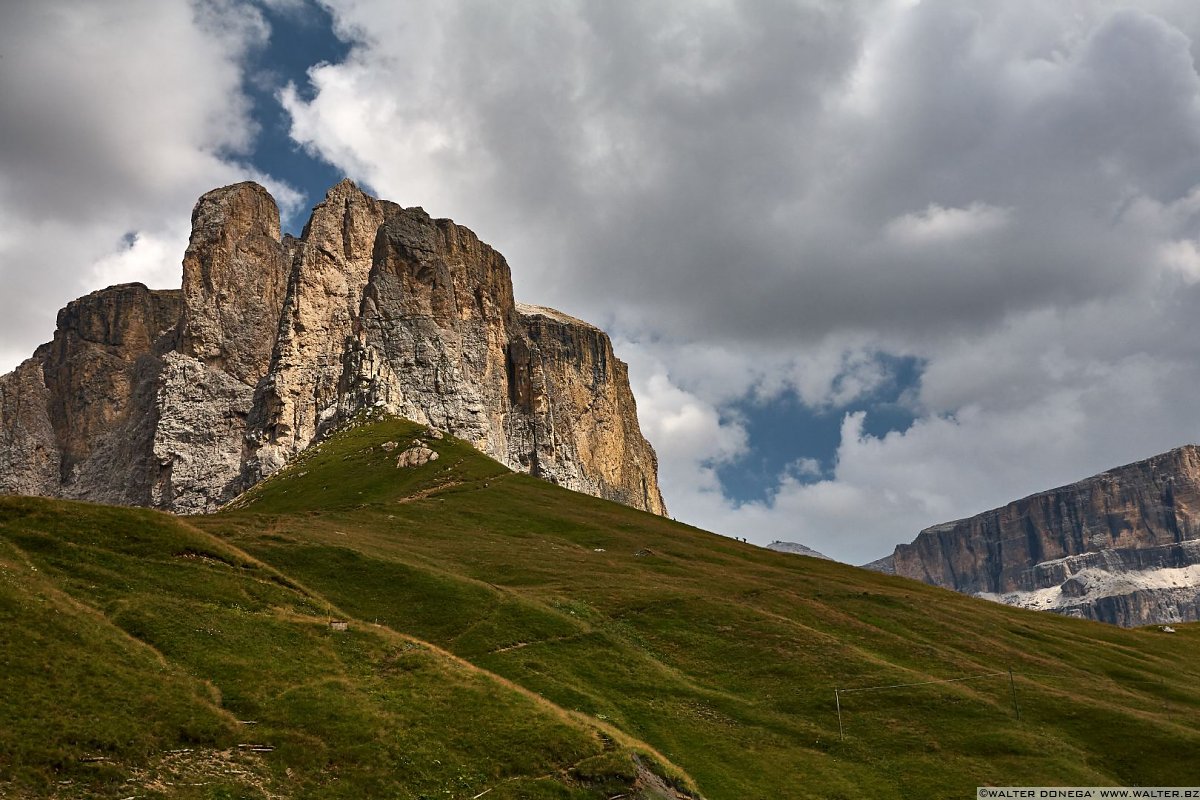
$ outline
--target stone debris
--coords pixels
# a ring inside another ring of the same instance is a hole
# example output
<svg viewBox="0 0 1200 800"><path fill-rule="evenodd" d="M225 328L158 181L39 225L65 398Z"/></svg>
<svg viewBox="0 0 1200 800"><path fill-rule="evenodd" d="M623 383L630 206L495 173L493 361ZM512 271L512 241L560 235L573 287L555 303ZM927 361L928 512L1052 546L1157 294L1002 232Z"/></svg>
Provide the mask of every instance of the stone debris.
<svg viewBox="0 0 1200 800"><path fill-rule="evenodd" d="M399 454L396 463L397 468L415 467L424 465L439 458L439 454L418 441L413 445Z"/></svg>

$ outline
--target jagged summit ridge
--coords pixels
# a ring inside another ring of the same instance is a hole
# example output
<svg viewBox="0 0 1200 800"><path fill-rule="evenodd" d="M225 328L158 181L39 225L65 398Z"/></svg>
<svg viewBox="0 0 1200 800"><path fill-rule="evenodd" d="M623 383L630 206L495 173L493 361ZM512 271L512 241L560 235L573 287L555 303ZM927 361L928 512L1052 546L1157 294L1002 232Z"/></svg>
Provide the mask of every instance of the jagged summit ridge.
<svg viewBox="0 0 1200 800"><path fill-rule="evenodd" d="M654 451L641 434L627 372L603 331L555 310L515 303L509 266L501 254L456 223L370 196L344 179L315 207L299 238L281 234L277 205L265 188L247 181L206 193L195 206L180 290L152 291L138 284L110 287L74 301L60 312L55 338L0 382L0 491L77 498L190 512L210 511L276 470L334 426L364 407L378 408L451 432L508 466L584 492L664 515Z"/></svg>

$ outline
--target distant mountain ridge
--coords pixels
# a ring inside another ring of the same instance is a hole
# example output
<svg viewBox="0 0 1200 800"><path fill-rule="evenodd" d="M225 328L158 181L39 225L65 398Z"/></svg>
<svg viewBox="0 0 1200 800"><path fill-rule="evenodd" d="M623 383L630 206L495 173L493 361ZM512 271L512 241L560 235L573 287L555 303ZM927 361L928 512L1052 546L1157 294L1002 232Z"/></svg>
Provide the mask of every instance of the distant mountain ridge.
<svg viewBox="0 0 1200 800"><path fill-rule="evenodd" d="M859 566L862 568L886 574L892 575L896 574L895 569L893 556L891 554Z"/></svg>
<svg viewBox="0 0 1200 800"><path fill-rule="evenodd" d="M833 559L805 545L797 543L777 540L766 546L766 548L774 551L808 556L832 561Z"/></svg>
<svg viewBox="0 0 1200 800"><path fill-rule="evenodd" d="M1013 605L1130 626L1200 620L1200 448L1189 445L1067 485L1026 497L980 515L927 528L910 544L896 546L893 558L896 574Z"/></svg>
<svg viewBox="0 0 1200 800"><path fill-rule="evenodd" d="M74 301L59 313L55 338L0 381L0 493L56 496L190 513L212 511L278 469L340 422L366 407L388 411L453 433L513 469L657 514L666 514L658 483L656 454L641 433L627 372L604 331L551 309L516 303L505 258L463 226L371 197L347 180L330 189L298 238L281 234L278 207L264 187L247 182L210 191L196 204L180 290L153 291L137 283L110 287Z"/></svg>

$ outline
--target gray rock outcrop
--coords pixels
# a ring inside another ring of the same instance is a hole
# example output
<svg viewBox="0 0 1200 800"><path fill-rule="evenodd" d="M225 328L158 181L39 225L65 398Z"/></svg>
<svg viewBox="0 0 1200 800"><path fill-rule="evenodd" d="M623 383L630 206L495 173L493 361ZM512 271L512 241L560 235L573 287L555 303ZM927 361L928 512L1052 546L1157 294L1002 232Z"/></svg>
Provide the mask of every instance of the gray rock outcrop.
<svg viewBox="0 0 1200 800"><path fill-rule="evenodd" d="M9 494L44 495L54 493L61 483L60 467L61 457L57 444L54 429L49 417L50 395L45 383L42 365L38 359L28 359L12 372L0 378L0 417L5 423L0 429L0 492Z"/></svg>
<svg viewBox="0 0 1200 800"><path fill-rule="evenodd" d="M883 557L861 565L860 568L891 575L896 574L893 557L890 553L889 555Z"/></svg>
<svg viewBox="0 0 1200 800"><path fill-rule="evenodd" d="M408 448L400 453L396 461L396 468L418 467L439 459L439 454L419 441L416 441Z"/></svg>
<svg viewBox="0 0 1200 800"><path fill-rule="evenodd" d="M1018 606L1050 611L1128 626L1200 620L1200 448L1190 445L1068 485L1037 494L970 518L927 528L910 544L897 546L892 557L896 574Z"/></svg>
<svg viewBox="0 0 1200 800"><path fill-rule="evenodd" d="M655 454L640 432L627 374L603 331L553 310L516 304L505 258L461 225L370 197L348 180L331 189L298 238L280 235L279 212L268 192L249 182L206 193L196 205L181 290L151 291L138 284L111 287L71 303L61 313L54 340L0 381L0 491L82 498L190 513L213 510L279 468L330 429L367 407L393 412L468 441L504 464L574 489L664 515Z"/></svg>
<svg viewBox="0 0 1200 800"><path fill-rule="evenodd" d="M801 555L824 560L834 560L829 557L805 545L798 543L778 540L772 542L765 547L772 551Z"/></svg>
<svg viewBox="0 0 1200 800"><path fill-rule="evenodd" d="M41 365L47 396L47 414L54 433L51 460L59 463L58 483L44 486L38 494L57 495L100 502L139 505L151 505L151 488L158 479L158 467L152 453L158 410L154 391L164 355L176 346L184 305L180 290L153 292L138 284L124 284L93 293L70 303L60 312L53 341L37 349L33 359ZM0 429L10 428L7 415L0 422Z"/></svg>
<svg viewBox="0 0 1200 800"><path fill-rule="evenodd" d="M253 388L269 369L289 274L281 244L279 212L271 195L255 183L242 183L209 192L201 198L192 214L192 236L183 261L183 291L186 311L179 350Z"/></svg>

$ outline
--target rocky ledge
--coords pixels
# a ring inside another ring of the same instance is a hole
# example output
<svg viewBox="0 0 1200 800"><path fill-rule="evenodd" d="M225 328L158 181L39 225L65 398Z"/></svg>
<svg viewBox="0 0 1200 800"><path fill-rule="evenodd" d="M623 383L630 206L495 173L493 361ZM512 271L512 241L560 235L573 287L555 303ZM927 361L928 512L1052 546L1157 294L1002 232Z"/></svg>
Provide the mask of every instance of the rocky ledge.
<svg viewBox="0 0 1200 800"><path fill-rule="evenodd" d="M641 434L626 369L603 331L555 310L516 304L505 258L461 225L369 196L350 181L342 181L317 206L299 238L281 234L276 202L259 184L243 183L207 192L195 207L181 290L153 291L137 283L107 288L73 302L60 312L55 338L0 381L0 492L70 497L189 513L211 511L279 468L333 427L365 407L378 408L454 434L506 465L573 489L664 515L654 451Z"/></svg>

